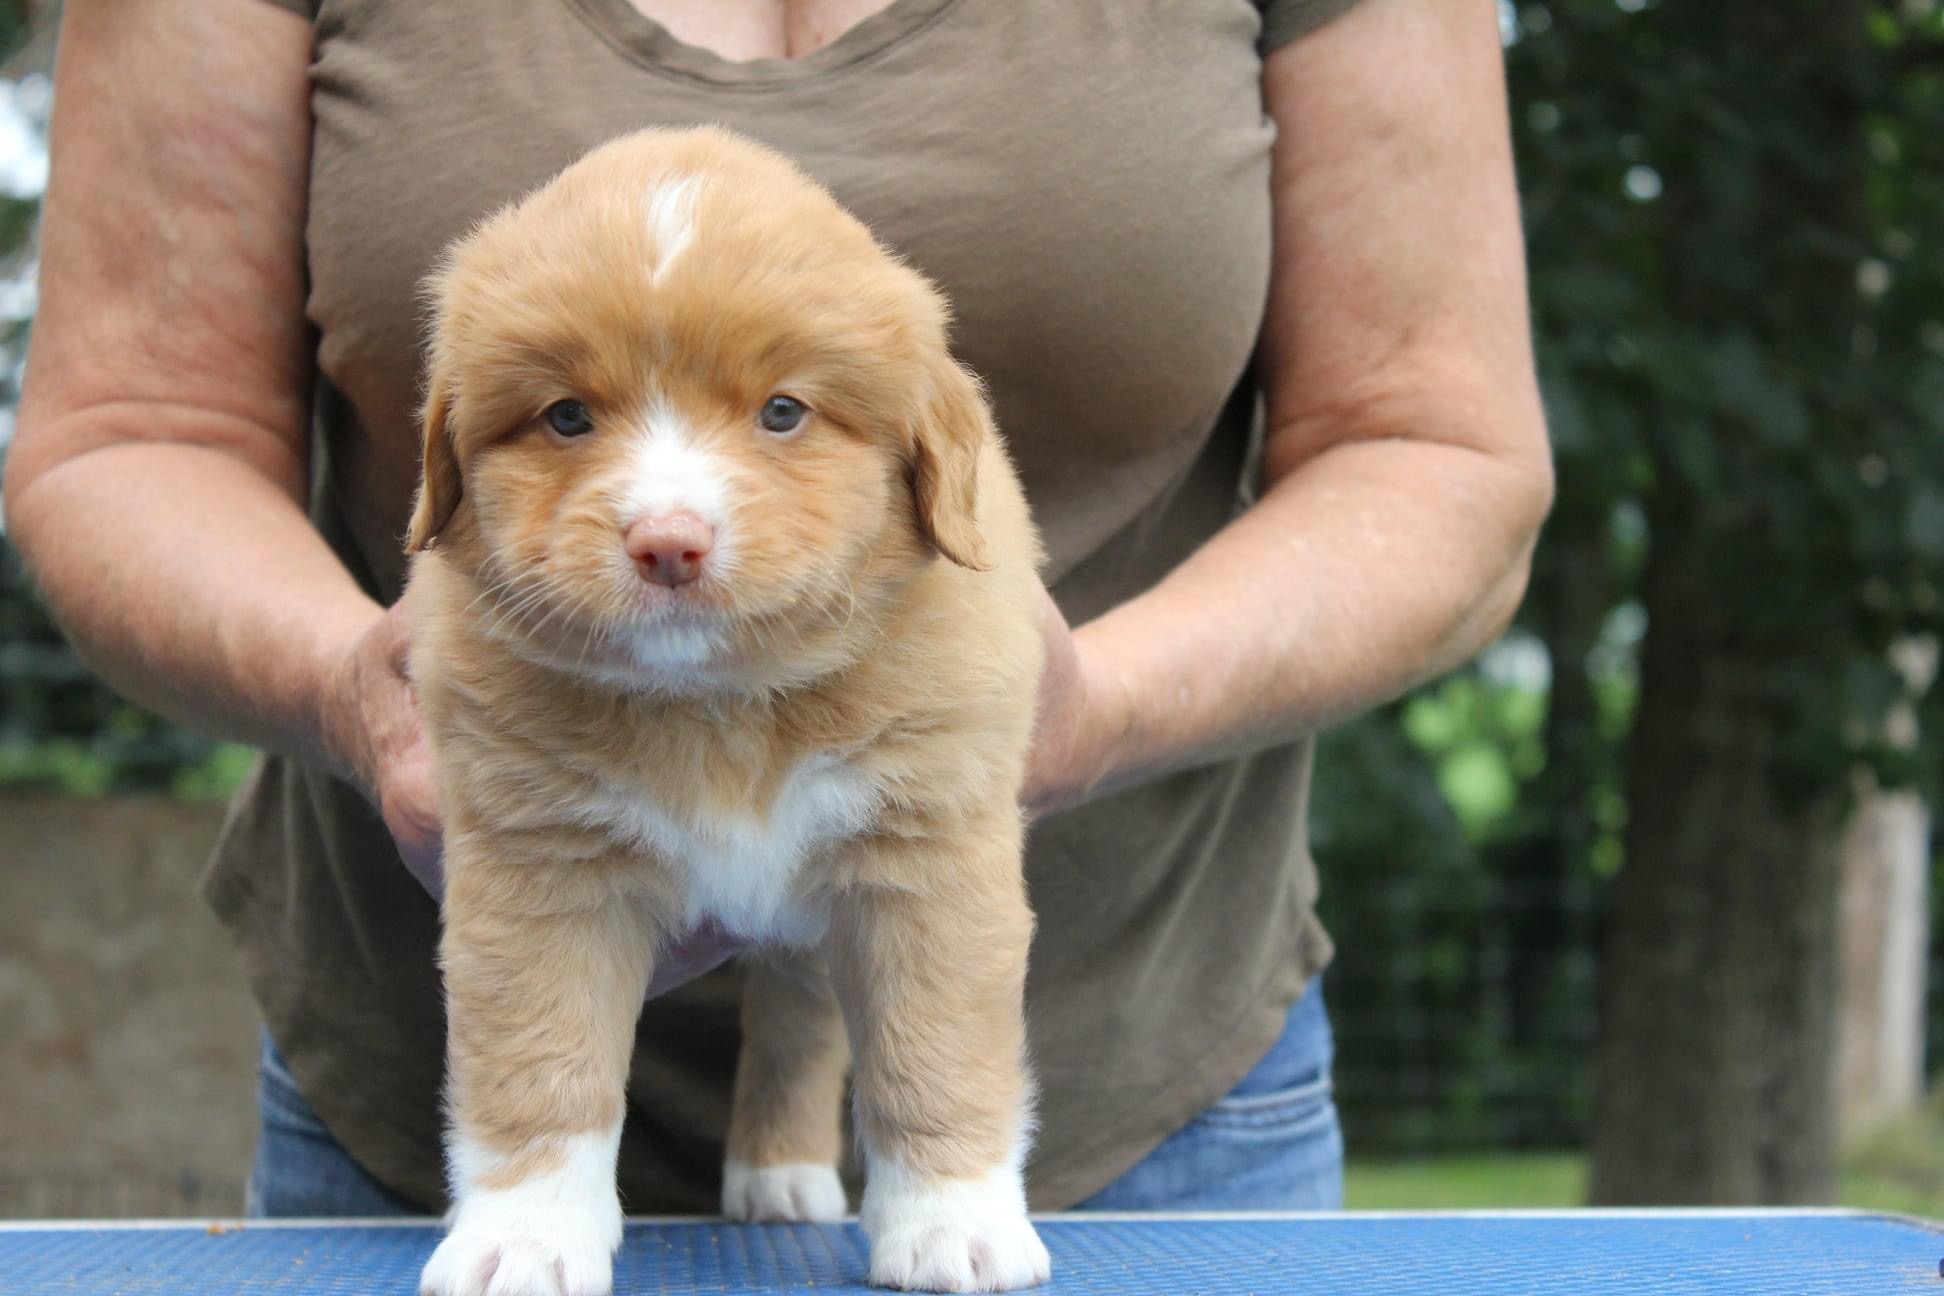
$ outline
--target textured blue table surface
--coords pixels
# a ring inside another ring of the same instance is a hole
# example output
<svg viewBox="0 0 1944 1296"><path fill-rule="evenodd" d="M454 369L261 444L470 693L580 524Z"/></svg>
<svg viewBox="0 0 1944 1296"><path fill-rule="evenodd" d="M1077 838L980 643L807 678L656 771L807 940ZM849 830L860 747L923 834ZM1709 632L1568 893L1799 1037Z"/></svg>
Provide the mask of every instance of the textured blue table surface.
<svg viewBox="0 0 1944 1296"><path fill-rule="evenodd" d="M1293 1293L1316 1296L1516 1296L1527 1293L1783 1296L1888 1296L1943 1292L1944 1230L1921 1221L1850 1213L1580 1213L1203 1217L1045 1217L1040 1224L1054 1261L1054 1279L1042 1292L1169 1296ZM13 1296L173 1293L409 1293L438 1235L429 1223L208 1224L143 1225L21 1224L0 1227L0 1293ZM865 1246L855 1226L736 1225L698 1221L632 1221L616 1267L616 1296L632 1293L864 1292Z"/></svg>

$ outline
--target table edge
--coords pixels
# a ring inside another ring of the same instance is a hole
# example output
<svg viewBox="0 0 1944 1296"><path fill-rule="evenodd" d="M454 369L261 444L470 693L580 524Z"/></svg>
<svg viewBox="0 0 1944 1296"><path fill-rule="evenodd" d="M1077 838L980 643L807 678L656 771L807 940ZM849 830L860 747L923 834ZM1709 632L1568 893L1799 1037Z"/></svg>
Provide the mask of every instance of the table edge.
<svg viewBox="0 0 1944 1296"><path fill-rule="evenodd" d="M1732 1208L1728 1207L1623 1208L1533 1208L1442 1210L1258 1211L1202 1212L1074 1212L1033 1214L1034 1221L1045 1223L1207 1222L1333 1220L1514 1220L1737 1219L1766 1220L1798 1218L1877 1219L1944 1234L1944 1221L1898 1212L1849 1207ZM443 1224L438 1217L378 1217L255 1219L232 1217L195 1218L0 1220L0 1233L21 1232L201 1230L205 1232L277 1229L437 1228ZM684 1225L728 1223L715 1216L628 1216L630 1225Z"/></svg>

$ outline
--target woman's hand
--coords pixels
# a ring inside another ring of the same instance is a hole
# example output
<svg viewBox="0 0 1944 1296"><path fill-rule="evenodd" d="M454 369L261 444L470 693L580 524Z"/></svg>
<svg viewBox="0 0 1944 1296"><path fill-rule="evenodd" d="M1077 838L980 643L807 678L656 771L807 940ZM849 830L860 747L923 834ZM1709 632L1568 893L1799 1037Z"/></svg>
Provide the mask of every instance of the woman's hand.
<svg viewBox="0 0 1944 1296"><path fill-rule="evenodd" d="M325 723L342 758L363 790L378 807L409 872L436 901L443 894L442 825L434 768L408 672L414 597L409 590L358 637L338 668ZM687 933L660 954L646 996L652 999L714 969L743 949L747 943L711 922Z"/></svg>
<svg viewBox="0 0 1944 1296"><path fill-rule="evenodd" d="M410 589L363 632L343 659L330 692L325 727L335 737L334 746L360 786L378 808L408 870L435 900L443 891L441 820L433 765L408 673L413 598Z"/></svg>
<svg viewBox="0 0 1944 1296"><path fill-rule="evenodd" d="M1098 659L1076 637L1051 595L1043 591L1040 626L1047 654L1038 696L1034 742L1019 800L1033 818L1081 803L1110 775L1114 741L1127 729L1128 702L1118 682Z"/></svg>

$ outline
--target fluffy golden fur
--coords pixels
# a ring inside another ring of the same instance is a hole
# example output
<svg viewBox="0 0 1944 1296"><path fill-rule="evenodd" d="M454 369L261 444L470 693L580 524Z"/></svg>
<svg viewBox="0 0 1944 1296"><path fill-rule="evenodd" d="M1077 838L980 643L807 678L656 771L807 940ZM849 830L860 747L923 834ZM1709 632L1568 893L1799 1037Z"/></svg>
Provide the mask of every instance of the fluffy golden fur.
<svg viewBox="0 0 1944 1296"><path fill-rule="evenodd" d="M462 240L435 274L422 488L409 535L419 619L411 667L440 774L446 832L443 964L448 994L453 1230L426 1271L426 1292L605 1291L608 1267L582 1253L619 1238L611 1172L635 1021L656 954L700 920L714 920L754 938L729 1150L737 1214L782 1217L827 1213L847 1065L870 1179L864 1206L875 1282L959 1291L1026 1285L1046 1275L1016 1184L1031 1109L1021 1004L1031 920L1021 876L1020 786L1040 669L1038 548L1024 499L977 384L948 354L946 307L937 292L787 161L734 135L647 131L605 145ZM714 538L697 579L674 588L645 579L622 543L635 512L695 504ZM778 435L758 417L779 393L808 407L802 426ZM593 430L563 437L547 411L579 401ZM606 1156L606 1199L583 1183Z"/></svg>

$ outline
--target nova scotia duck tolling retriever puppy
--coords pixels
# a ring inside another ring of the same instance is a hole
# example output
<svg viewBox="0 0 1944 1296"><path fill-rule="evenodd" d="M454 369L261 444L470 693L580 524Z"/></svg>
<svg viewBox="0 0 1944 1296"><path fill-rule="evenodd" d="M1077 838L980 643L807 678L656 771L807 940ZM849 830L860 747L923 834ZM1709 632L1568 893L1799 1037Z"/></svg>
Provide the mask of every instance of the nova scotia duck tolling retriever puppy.
<svg viewBox="0 0 1944 1296"><path fill-rule="evenodd" d="M1041 668L1039 549L1024 498L977 381L949 355L945 301L814 183L776 154L720 130L646 131L604 145L458 241L433 275L421 490L408 535L417 619L411 668L439 771L447 851L442 962L448 1001L449 1229L421 1278L428 1296L597 1296L608 1291L623 1222L614 1181L632 1039L657 956L704 922L747 938L742 1044L724 1167L723 1213L740 1220L837 1220L847 1208L838 1172L846 1072L866 1181L860 1206L874 1284L937 1291L1007 1290L1045 1281L1050 1259L1027 1216L1022 1179L1033 1110L1021 1005L1032 920L1021 875L1021 785Z"/></svg>

